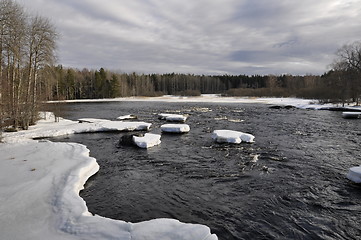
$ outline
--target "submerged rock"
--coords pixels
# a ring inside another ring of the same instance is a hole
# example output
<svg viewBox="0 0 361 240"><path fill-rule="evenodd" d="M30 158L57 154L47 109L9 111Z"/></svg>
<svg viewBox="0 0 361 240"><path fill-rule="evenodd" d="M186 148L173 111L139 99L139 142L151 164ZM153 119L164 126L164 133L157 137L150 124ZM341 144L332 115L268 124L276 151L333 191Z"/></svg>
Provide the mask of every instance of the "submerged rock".
<svg viewBox="0 0 361 240"><path fill-rule="evenodd" d="M135 145L134 138L135 137L142 137L145 135L141 133L132 133L130 134L126 134L121 137L118 142L118 146L128 146L133 145L133 146Z"/></svg>
<svg viewBox="0 0 361 240"><path fill-rule="evenodd" d="M296 106L288 105L284 105L286 106L280 105L276 105L268 107L271 109L294 109L295 107Z"/></svg>

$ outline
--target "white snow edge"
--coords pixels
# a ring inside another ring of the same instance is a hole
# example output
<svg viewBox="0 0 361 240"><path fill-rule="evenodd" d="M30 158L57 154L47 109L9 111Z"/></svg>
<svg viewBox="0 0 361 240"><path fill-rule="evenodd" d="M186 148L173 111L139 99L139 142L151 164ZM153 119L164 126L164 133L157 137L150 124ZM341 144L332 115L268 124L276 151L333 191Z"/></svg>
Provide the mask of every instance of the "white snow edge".
<svg viewBox="0 0 361 240"><path fill-rule="evenodd" d="M356 183L361 183L361 166L357 166L359 167L353 167L349 169L347 176L348 179Z"/></svg>
<svg viewBox="0 0 361 240"><path fill-rule="evenodd" d="M237 131L229 130L214 130L212 134L212 139L219 143L229 143L238 144L242 142L253 143L255 138L253 135L246 133Z"/></svg>
<svg viewBox="0 0 361 240"><path fill-rule="evenodd" d="M159 118L170 122L185 122L187 120L188 116L179 114L172 114L164 113L160 113L159 116Z"/></svg>
<svg viewBox="0 0 361 240"><path fill-rule="evenodd" d="M161 135L157 134L147 133L142 137L133 136L133 140L136 145L141 148L150 148L154 146L159 145L161 142Z"/></svg>
<svg viewBox="0 0 361 240"><path fill-rule="evenodd" d="M186 133L190 131L190 126L186 124L163 124L165 125L161 125L161 130L162 132L171 133Z"/></svg>

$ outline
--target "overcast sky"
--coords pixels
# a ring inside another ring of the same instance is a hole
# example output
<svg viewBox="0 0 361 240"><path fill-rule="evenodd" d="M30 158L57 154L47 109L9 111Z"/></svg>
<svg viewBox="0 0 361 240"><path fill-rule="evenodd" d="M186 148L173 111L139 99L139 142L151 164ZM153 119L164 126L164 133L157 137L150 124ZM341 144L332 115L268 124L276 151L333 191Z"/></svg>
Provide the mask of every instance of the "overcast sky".
<svg viewBox="0 0 361 240"><path fill-rule="evenodd" d="M353 42L361 39L361 0L210 0L43 0L16 0L33 14L37 13L51 19L60 35L57 54L59 64L70 67L96 69L101 67L124 72L157 73L232 74L321 74L328 70L337 49L344 44Z"/></svg>

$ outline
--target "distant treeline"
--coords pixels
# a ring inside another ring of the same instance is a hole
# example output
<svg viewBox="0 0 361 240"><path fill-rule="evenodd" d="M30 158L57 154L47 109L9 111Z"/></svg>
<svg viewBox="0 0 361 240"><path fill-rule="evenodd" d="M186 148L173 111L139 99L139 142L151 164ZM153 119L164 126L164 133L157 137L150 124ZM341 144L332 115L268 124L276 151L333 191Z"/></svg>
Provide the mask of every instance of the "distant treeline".
<svg viewBox="0 0 361 240"><path fill-rule="evenodd" d="M58 66L53 68L52 74L53 90L48 96L48 100L90 99L97 98L107 98L137 96L146 96L151 97L155 96L168 95L198 96L202 94L221 94L225 96L246 96L291 97L307 98L318 99L323 101L342 102L348 99L352 100L358 98L358 80L357 75L353 76L349 75L345 81L345 72L333 70L321 76L317 75L296 76L290 75L254 75L250 76L246 75L221 75L213 76L205 75L183 74L172 73L168 74L153 74L119 73L113 72L103 69L96 70L65 68Z"/></svg>

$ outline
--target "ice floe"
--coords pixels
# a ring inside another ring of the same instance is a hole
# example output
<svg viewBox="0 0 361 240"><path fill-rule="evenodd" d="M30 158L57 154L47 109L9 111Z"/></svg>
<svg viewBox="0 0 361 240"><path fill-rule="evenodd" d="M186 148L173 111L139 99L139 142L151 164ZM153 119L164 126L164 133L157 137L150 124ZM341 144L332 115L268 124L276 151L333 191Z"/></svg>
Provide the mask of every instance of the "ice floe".
<svg viewBox="0 0 361 240"><path fill-rule="evenodd" d="M141 148L149 148L160 144L161 142L161 135L158 134L146 133L143 137L133 136L133 140L136 145Z"/></svg>
<svg viewBox="0 0 361 240"><path fill-rule="evenodd" d="M190 131L190 126L186 124L163 124L165 125L161 125L161 131L167 133L186 133Z"/></svg>
<svg viewBox="0 0 361 240"><path fill-rule="evenodd" d="M173 122L185 122L187 120L187 116L186 115L176 114L172 114L162 113L158 115L160 119Z"/></svg>
<svg viewBox="0 0 361 240"><path fill-rule="evenodd" d="M356 183L361 183L361 166L357 166L359 167L353 167L349 169L347 176L348 179Z"/></svg>
<svg viewBox="0 0 361 240"><path fill-rule="evenodd" d="M254 142L254 136L250 134L242 132L230 130L214 130L212 134L212 139L219 143L231 143L238 144L242 142L245 142L250 143Z"/></svg>

